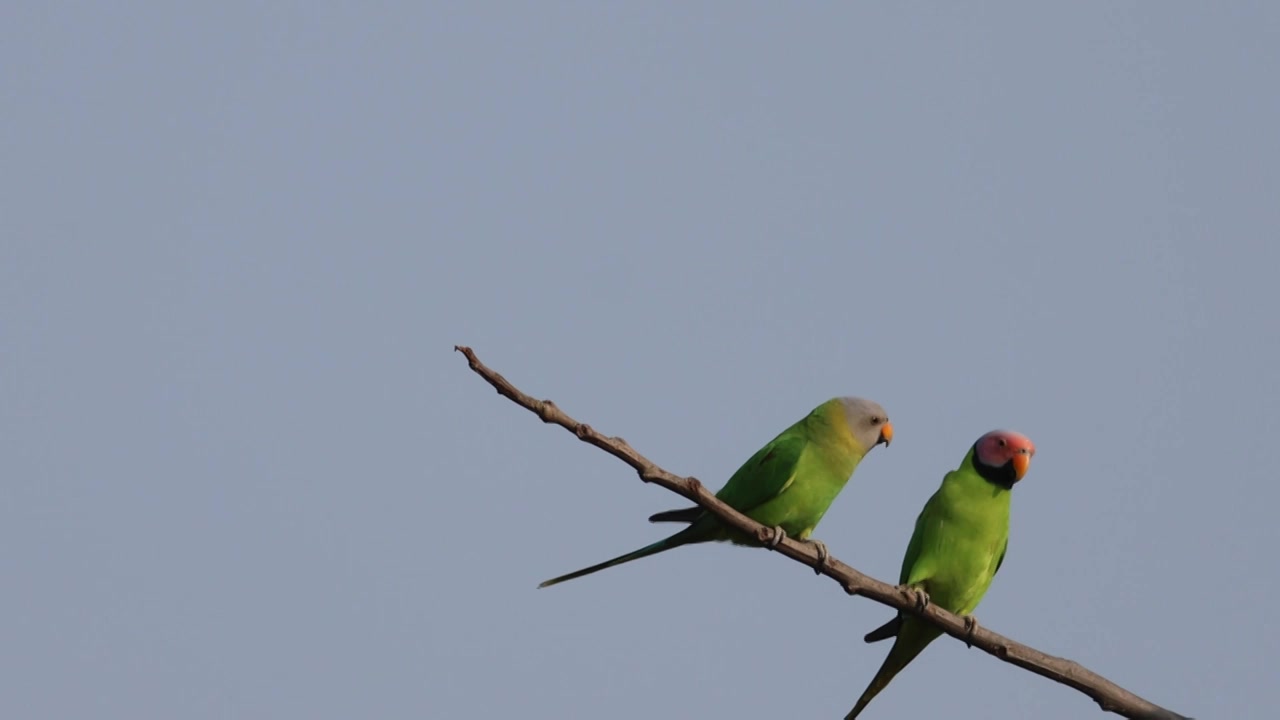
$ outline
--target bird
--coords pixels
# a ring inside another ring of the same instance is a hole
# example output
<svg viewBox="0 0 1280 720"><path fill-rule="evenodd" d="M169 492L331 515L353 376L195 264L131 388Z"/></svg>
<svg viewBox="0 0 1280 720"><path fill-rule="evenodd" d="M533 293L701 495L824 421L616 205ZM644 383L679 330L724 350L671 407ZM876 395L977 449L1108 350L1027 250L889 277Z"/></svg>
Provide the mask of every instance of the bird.
<svg viewBox="0 0 1280 720"><path fill-rule="evenodd" d="M981 436L971 447L958 468L945 474L940 487L930 498L919 515L901 567L899 585L915 593L920 609L931 603L963 617L970 636L977 625L971 616L1003 563L1008 543L1012 487L1027 474L1036 447L1027 436L1007 430L994 430ZM901 612L890 621L865 636L867 644L895 637L891 651L845 720L855 719L877 694L932 641L941 634L941 630L914 615Z"/></svg>
<svg viewBox="0 0 1280 720"><path fill-rule="evenodd" d="M874 401L856 397L838 397L824 402L761 448L742 465L715 496L722 501L756 521L776 529L771 544L775 546L784 534L815 545L818 555L818 573L826 559L826 547L820 542L809 537L865 455L879 444L890 445L894 429L884 409ZM654 514L649 522L682 522L689 526L668 537L624 555L542 582L540 589L688 544L722 540L745 545L761 545L757 539L727 527L714 515L697 506Z"/></svg>

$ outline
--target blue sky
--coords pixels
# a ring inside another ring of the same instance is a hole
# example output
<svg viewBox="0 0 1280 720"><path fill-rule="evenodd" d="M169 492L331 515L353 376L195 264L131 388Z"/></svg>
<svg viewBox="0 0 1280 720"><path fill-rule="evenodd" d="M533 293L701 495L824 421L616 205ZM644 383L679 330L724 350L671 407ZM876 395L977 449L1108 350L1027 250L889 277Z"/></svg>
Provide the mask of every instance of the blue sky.
<svg viewBox="0 0 1280 720"><path fill-rule="evenodd" d="M889 6L541 3L106 5L9 2L0 16L0 468L6 481L0 512L0 716L29 718L400 717L841 717L887 651L860 639L892 614L775 555L723 545L691 547L540 592L537 582L660 538L645 517L684 502L499 397L451 349L466 343L519 387L628 442L666 468L718 487L757 447L827 397L855 393L883 403L898 433L865 461L816 533L844 562L893 580L918 509L981 432L1005 426L1033 437L1039 453L1015 496L1009 557L977 615L985 626L1098 671L1151 700L1197 717L1255 717L1274 705L1280 631L1265 618L1280 584L1271 448L1278 431L1280 179L1280 10L1268 3L909 4ZM1086 697L943 638L873 702L863 717L1077 718L1098 712Z"/></svg>

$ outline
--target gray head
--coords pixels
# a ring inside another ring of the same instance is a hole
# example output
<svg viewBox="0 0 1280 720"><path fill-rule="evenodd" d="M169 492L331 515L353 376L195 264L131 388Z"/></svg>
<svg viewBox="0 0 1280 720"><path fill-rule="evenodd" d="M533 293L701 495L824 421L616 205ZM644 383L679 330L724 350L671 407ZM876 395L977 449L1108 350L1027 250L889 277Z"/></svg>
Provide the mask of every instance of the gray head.
<svg viewBox="0 0 1280 720"><path fill-rule="evenodd" d="M877 402L857 397L842 397L838 399L844 411L846 422L855 441L864 453L881 443L889 445L893 436L893 428L885 411Z"/></svg>

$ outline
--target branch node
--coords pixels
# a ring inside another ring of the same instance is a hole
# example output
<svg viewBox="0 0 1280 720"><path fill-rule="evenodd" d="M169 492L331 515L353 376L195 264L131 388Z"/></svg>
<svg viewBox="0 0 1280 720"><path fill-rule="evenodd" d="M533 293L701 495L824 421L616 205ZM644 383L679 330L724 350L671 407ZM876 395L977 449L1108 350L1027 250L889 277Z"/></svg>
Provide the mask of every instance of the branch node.
<svg viewBox="0 0 1280 720"><path fill-rule="evenodd" d="M857 596L861 594L860 588L850 581L842 582L842 587L847 594L851 596Z"/></svg>
<svg viewBox="0 0 1280 720"><path fill-rule="evenodd" d="M540 400L538 406L536 413L541 420L545 423L549 423L553 422L553 415L559 409L552 400Z"/></svg>
<svg viewBox="0 0 1280 720"><path fill-rule="evenodd" d="M574 433L580 440L584 440L590 436L594 432L592 428L585 423L578 423L574 429Z"/></svg>

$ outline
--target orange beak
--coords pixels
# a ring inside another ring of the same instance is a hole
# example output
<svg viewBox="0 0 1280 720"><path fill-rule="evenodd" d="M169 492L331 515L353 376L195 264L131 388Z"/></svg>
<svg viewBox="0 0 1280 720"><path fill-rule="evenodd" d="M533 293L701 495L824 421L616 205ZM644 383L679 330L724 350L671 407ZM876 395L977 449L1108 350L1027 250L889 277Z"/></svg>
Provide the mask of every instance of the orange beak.
<svg viewBox="0 0 1280 720"><path fill-rule="evenodd" d="M882 427L878 443L876 444L883 443L887 448L890 444L893 437L893 428L891 423L887 422Z"/></svg>
<svg viewBox="0 0 1280 720"><path fill-rule="evenodd" d="M1012 459L1016 479L1021 480L1028 471L1031 459L1031 454L1025 451L1021 451L1014 455Z"/></svg>

